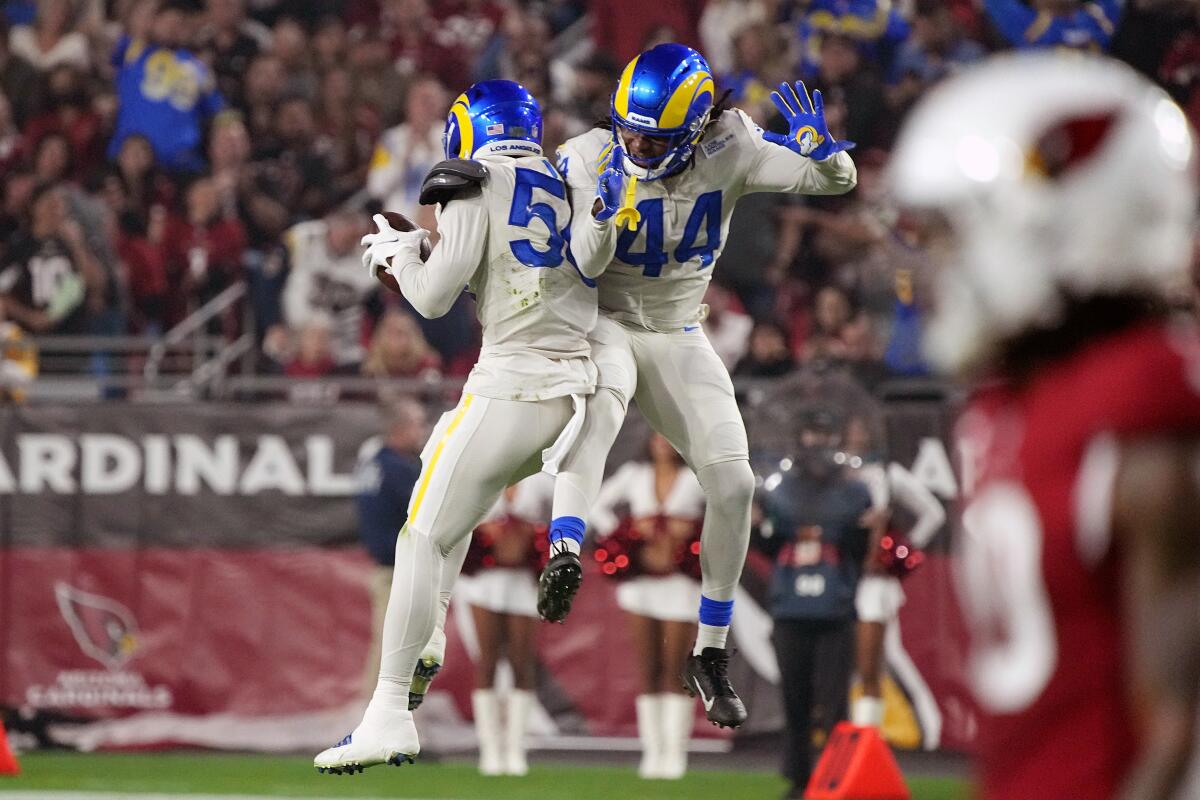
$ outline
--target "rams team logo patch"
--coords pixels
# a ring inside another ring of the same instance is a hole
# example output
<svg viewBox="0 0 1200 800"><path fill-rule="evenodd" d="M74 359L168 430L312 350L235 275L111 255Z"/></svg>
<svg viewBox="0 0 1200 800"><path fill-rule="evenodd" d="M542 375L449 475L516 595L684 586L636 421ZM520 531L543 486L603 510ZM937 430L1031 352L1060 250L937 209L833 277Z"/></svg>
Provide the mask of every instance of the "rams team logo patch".
<svg viewBox="0 0 1200 800"><path fill-rule="evenodd" d="M810 154L825 141L825 137L820 134L813 126L803 126L797 132L795 137L800 146L801 154L806 156Z"/></svg>

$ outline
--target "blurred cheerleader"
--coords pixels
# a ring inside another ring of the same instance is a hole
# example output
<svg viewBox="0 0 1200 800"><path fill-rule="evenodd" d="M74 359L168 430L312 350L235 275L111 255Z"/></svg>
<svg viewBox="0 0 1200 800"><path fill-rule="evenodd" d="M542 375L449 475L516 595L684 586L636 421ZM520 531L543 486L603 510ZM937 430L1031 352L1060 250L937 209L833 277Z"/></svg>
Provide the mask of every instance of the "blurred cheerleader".
<svg viewBox="0 0 1200 800"><path fill-rule="evenodd" d="M871 496L872 506L863 519L863 524L871 533L871 549L875 556L868 558L866 574L859 581L856 596L856 608L858 619L856 664L863 694L851 705L851 720L854 724L881 727L883 720L883 681L885 666L885 646L901 660L908 661L899 636L898 613L905 600L900 578L921 561L919 550L925 547L944 524L946 516L941 503L909 470L894 462L887 464L871 453L871 435L865 420L856 416L848 422L845 438L848 466L854 477L866 484ZM891 515L895 508L906 510L915 520L907 533L907 543L892 532ZM906 676L906 683L923 682L918 674ZM936 740L940 732L926 731L926 738Z"/></svg>
<svg viewBox="0 0 1200 800"><path fill-rule="evenodd" d="M688 744L694 720L694 703L684 691L680 677L696 634L695 611L699 604L698 559L700 529L704 513L704 494L699 482L664 436L653 434L648 442L649 462L628 462L604 483L598 496L593 522L599 536L596 556L606 574L623 580L617 590L617 603L627 614L639 657L642 692L635 701L643 753L638 775L644 778L679 779L686 773ZM628 519L619 522L614 510L628 506Z"/></svg>
<svg viewBox="0 0 1200 800"><path fill-rule="evenodd" d="M527 769L525 736L528 718L533 704L536 675L537 575L545 556L537 546L546 539L544 520L549 518L554 479L540 472L505 490L475 531L464 571L473 573L465 583L463 597L471 606L480 648L472 700L480 754L479 770L483 775L526 775ZM513 688L503 695L496 687L497 668L503 655L512 669Z"/></svg>

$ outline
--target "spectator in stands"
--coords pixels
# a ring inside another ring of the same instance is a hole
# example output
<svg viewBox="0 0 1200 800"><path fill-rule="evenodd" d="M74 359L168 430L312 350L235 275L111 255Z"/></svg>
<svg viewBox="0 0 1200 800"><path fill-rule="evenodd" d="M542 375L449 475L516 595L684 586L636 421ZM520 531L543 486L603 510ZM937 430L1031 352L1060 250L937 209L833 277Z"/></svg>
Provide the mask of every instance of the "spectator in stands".
<svg viewBox="0 0 1200 800"><path fill-rule="evenodd" d="M109 147L109 157L115 157L127 137L135 133L144 135L152 145L157 162L169 171L180 173L195 173L204 167L201 147L205 126L224 105L211 71L185 45L189 20L181 0L167 0L156 8L149 41L134 40L127 36L120 40L113 55L119 101L117 129Z"/></svg>
<svg viewBox="0 0 1200 800"><path fill-rule="evenodd" d="M18 54L14 53L9 46L10 32L7 22L0 15L0 89L9 99L12 104L12 112L15 123L20 127L30 118L39 105L39 78L37 70Z"/></svg>
<svg viewBox="0 0 1200 800"><path fill-rule="evenodd" d="M1007 42L1015 48L1062 47L1099 52L1107 50L1122 15L1125 0L1031 0L1031 6L1020 0L983 0L983 5L990 19Z"/></svg>
<svg viewBox="0 0 1200 800"><path fill-rule="evenodd" d="M328 15L321 18L313 33L311 41L314 66L322 74L332 69L345 67L348 48L348 34L346 25L340 17Z"/></svg>
<svg viewBox="0 0 1200 800"><path fill-rule="evenodd" d="M770 98L770 94L781 80L787 80L790 76L790 65L784 66L778 62L786 60L787 48L776 28L764 22L742 26L733 41L733 61L731 70L719 78L720 87L731 90L730 100L739 108L747 112L758 124L763 125L776 113Z"/></svg>
<svg viewBox="0 0 1200 800"><path fill-rule="evenodd" d="M299 96L309 99L315 99L317 92L318 77L312 66L310 46L307 33L300 23L290 17L282 17L276 22L272 32L271 54L280 61L285 77L283 93L287 96Z"/></svg>
<svg viewBox="0 0 1200 800"><path fill-rule="evenodd" d="M891 69L891 82L895 83L905 76L914 76L922 85L929 85L966 66L982 59L986 54L982 45L966 37L945 0L916 0L911 34L901 45Z"/></svg>
<svg viewBox="0 0 1200 800"><path fill-rule="evenodd" d="M378 289L378 282L362 268L360 238L368 232L367 220L363 214L341 211L322 219L300 223L288 230L285 237L290 268L283 293L283 309L286 323L294 329L301 329L316 315L327 315L332 322L332 353L338 366L357 364L363 359L364 302Z"/></svg>
<svg viewBox="0 0 1200 800"><path fill-rule="evenodd" d="M413 80L409 87L405 103L405 122L384 132L376 146L368 175L367 189L370 196L382 202L386 210L401 213L429 231L437 230L432 207L418 205L420 186L431 168L445 157L441 140L448 103L445 89L435 77L423 76Z"/></svg>
<svg viewBox="0 0 1200 800"><path fill-rule="evenodd" d="M712 70L718 75L724 75L736 71L735 62L736 40L746 28L768 22L766 10L763 3L752 0L710 0L705 5L699 21L699 31L703 52Z"/></svg>
<svg viewBox="0 0 1200 800"><path fill-rule="evenodd" d="M52 132L43 135L36 144L32 160L32 166L35 178L40 183L54 183L69 180L72 172L72 153L69 141L64 134Z"/></svg>
<svg viewBox="0 0 1200 800"><path fill-rule="evenodd" d="M286 78L282 62L272 54L263 53L252 60L245 74L241 97L241 106L244 116L244 122L252 143L252 157L255 161L273 155L276 145L274 131L276 106L284 95Z"/></svg>
<svg viewBox="0 0 1200 800"><path fill-rule="evenodd" d="M611 111L611 94L622 69L608 53L597 51L575 66L573 73L573 82L563 104L564 109L574 117L581 133L598 120L607 119ZM567 138L577 134L571 131Z"/></svg>
<svg viewBox="0 0 1200 800"><path fill-rule="evenodd" d="M879 71L864 59L858 40L848 35L836 34L825 34L821 38L817 85L821 87L830 131L837 137L852 140L862 149L880 145L879 135L887 111Z"/></svg>
<svg viewBox="0 0 1200 800"><path fill-rule="evenodd" d="M19 230L5 253L4 265L0 270L0 295L7 317L28 331L35 333L79 333L84 329L85 301L89 295L99 298L107 287L104 270L89 246L83 228L69 213L63 187L51 184L37 186L30 199L28 223Z"/></svg>
<svg viewBox="0 0 1200 800"><path fill-rule="evenodd" d="M21 132L13 118L13 109L7 96L0 90L0 174L8 175L15 171L23 158L24 140Z"/></svg>
<svg viewBox="0 0 1200 800"><path fill-rule="evenodd" d="M829 409L813 407L801 413L801 446L787 466L765 480L761 503L763 518L761 548L776 561L770 592L770 612L774 620L773 641L778 661L787 732L783 755L783 776L792 784L786 798L802 798L811 773L813 732L819 728L827 734L837 722L846 719L854 649L855 593L868 547L868 534L860 521L871 506L870 494L863 484L847 477L833 457L841 446L842 423Z"/></svg>
<svg viewBox="0 0 1200 800"><path fill-rule="evenodd" d="M275 136L279 149L274 155L272 167L276 172L276 179L283 192L281 199L289 209L303 219L319 218L330 212L338 199L335 193L331 155L318 139L313 103L301 95L285 97L279 104L275 114Z"/></svg>
<svg viewBox="0 0 1200 800"><path fill-rule="evenodd" d="M356 473L356 506L360 539L376 566L370 585L373 615L371 644L365 663L362 699L369 698L377 683L381 651L383 620L391 589L397 534L405 526L409 501L421 470L420 451L428 434L424 408L414 400L403 398L390 402L383 411L384 433L367 441L361 448Z"/></svg>
<svg viewBox="0 0 1200 800"><path fill-rule="evenodd" d="M115 160L114 168L106 181L106 195L114 211L119 214L130 213L141 217L144 224L148 223L150 211L155 206L171 206L175 199L175 187L155 165L153 149L147 137L136 134L130 136L123 142Z"/></svg>
<svg viewBox="0 0 1200 800"><path fill-rule="evenodd" d="M342 202L361 190L366 182L374 141L378 138L379 128L377 117L373 110L356 103L350 73L343 67L337 66L325 72L320 81L318 139L317 148L326 154L329 167L333 176L331 190L336 203Z"/></svg>
<svg viewBox="0 0 1200 800"><path fill-rule="evenodd" d="M345 59L350 69L358 103L373 110L381 126L392 126L402 121L408 81L393 65L388 46L377 30L365 30L358 33L358 38L348 49Z"/></svg>
<svg viewBox="0 0 1200 800"><path fill-rule="evenodd" d="M168 328L167 305L172 290L168 278L167 256L164 241L167 214L163 207L156 206L146 218L131 210L121 213L118 220L119 230L116 243L117 256L123 266L130 303L129 312L129 329L133 334L160 335Z"/></svg>
<svg viewBox="0 0 1200 800"><path fill-rule="evenodd" d="M93 176L104 162L104 146L100 117L94 111L82 73L70 65L61 65L51 70L47 77L46 111L28 121L25 131L27 140L36 146L48 134L60 134L65 136L69 143L72 179L82 181Z"/></svg>
<svg viewBox="0 0 1200 800"><path fill-rule="evenodd" d="M17 232L22 229L33 191L37 183L30 171L14 171L6 174L5 179L0 185L3 190L3 204L0 208L0 263L4 263L5 253L16 238Z"/></svg>
<svg viewBox="0 0 1200 800"><path fill-rule="evenodd" d="M843 340L845 329L853 320L853 311L849 298L843 290L836 286L824 286L816 295L814 303L813 326L805 343L801 354L803 361L841 359L845 354L845 344Z"/></svg>
<svg viewBox="0 0 1200 800"><path fill-rule="evenodd" d="M414 318L407 313L393 309L385 313L376 326L362 371L364 375L379 378L411 378L437 375L441 364L439 356L428 344Z"/></svg>
<svg viewBox="0 0 1200 800"><path fill-rule="evenodd" d="M817 63L821 65L826 57L824 46L827 37L841 37L849 39L852 46L868 62L886 69L898 45L908 37L909 26L899 8L888 0L858 0L852 3L841 0L810 0L800 18L799 30L803 63L809 73Z"/></svg>
<svg viewBox="0 0 1200 800"><path fill-rule="evenodd" d="M4 303L0 303L0 404L17 403L24 402L28 388L38 374L38 360L37 349L18 325L5 319Z"/></svg>
<svg viewBox="0 0 1200 800"><path fill-rule="evenodd" d="M787 332L781 324L768 320L756 322L750 335L748 352L738 363L733 373L737 377L761 378L783 376L795 369L795 361L788 344Z"/></svg>
<svg viewBox="0 0 1200 800"><path fill-rule="evenodd" d="M216 183L212 178L201 178L194 181L186 191L185 216L173 218L169 226L166 244L169 281L174 288L168 308L168 321L173 324L181 320L183 316L214 297L242 277L242 257L247 244L245 230L238 218L222 206ZM232 333L232 320L226 323Z"/></svg>
<svg viewBox="0 0 1200 800"><path fill-rule="evenodd" d="M334 361L331 346L331 321L326 315L316 314L296 332L295 356L285 367L285 374L291 377L316 378L328 375L334 372L337 366Z"/></svg>
<svg viewBox="0 0 1200 800"><path fill-rule="evenodd" d="M14 26L9 35L9 45L12 51L39 71L47 71L59 65L69 65L85 71L90 65L90 48L86 36L81 32L73 29L76 13L71 0L40 0L34 26Z"/></svg>
<svg viewBox="0 0 1200 800"><path fill-rule="evenodd" d="M244 0L206 0L206 24L200 29L197 39L197 51L211 67L215 75L218 89L231 105L240 106L240 89L244 74L252 59L270 44L270 31L259 23L246 18Z"/></svg>

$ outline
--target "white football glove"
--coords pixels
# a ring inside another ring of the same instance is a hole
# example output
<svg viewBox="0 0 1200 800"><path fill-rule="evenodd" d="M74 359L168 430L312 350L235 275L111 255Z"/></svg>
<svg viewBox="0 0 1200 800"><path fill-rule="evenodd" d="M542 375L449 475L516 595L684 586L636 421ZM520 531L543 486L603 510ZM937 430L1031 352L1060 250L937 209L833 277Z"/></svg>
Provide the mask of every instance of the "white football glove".
<svg viewBox="0 0 1200 800"><path fill-rule="evenodd" d="M413 231L399 231L391 227L384 215L377 214L372 218L380 230L376 233L366 234L359 243L366 248L362 256L362 264L372 276L376 276L379 266L389 270L392 258L398 254L403 253L413 259L420 260L420 246L430 235L429 231L419 228Z"/></svg>

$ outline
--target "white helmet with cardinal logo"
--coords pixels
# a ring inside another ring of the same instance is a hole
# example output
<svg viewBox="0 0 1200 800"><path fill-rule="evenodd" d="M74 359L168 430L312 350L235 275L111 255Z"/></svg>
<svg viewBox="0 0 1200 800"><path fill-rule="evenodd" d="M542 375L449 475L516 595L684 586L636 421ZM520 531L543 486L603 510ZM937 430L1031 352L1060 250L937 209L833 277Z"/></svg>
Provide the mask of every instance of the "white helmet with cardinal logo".
<svg viewBox="0 0 1200 800"><path fill-rule="evenodd" d="M971 373L987 363L1005 343L1028 332L1055 328L1068 300L1132 293L1158 296L1187 270L1191 254L1196 202L1193 134L1181 110L1162 90L1121 63L1105 58L1042 53L999 57L945 82L920 103L903 129L889 167L888 184L900 204L919 218L941 220L948 247L942 253L947 266L935 279L935 309L926 331L926 351L934 365L947 372Z"/></svg>

